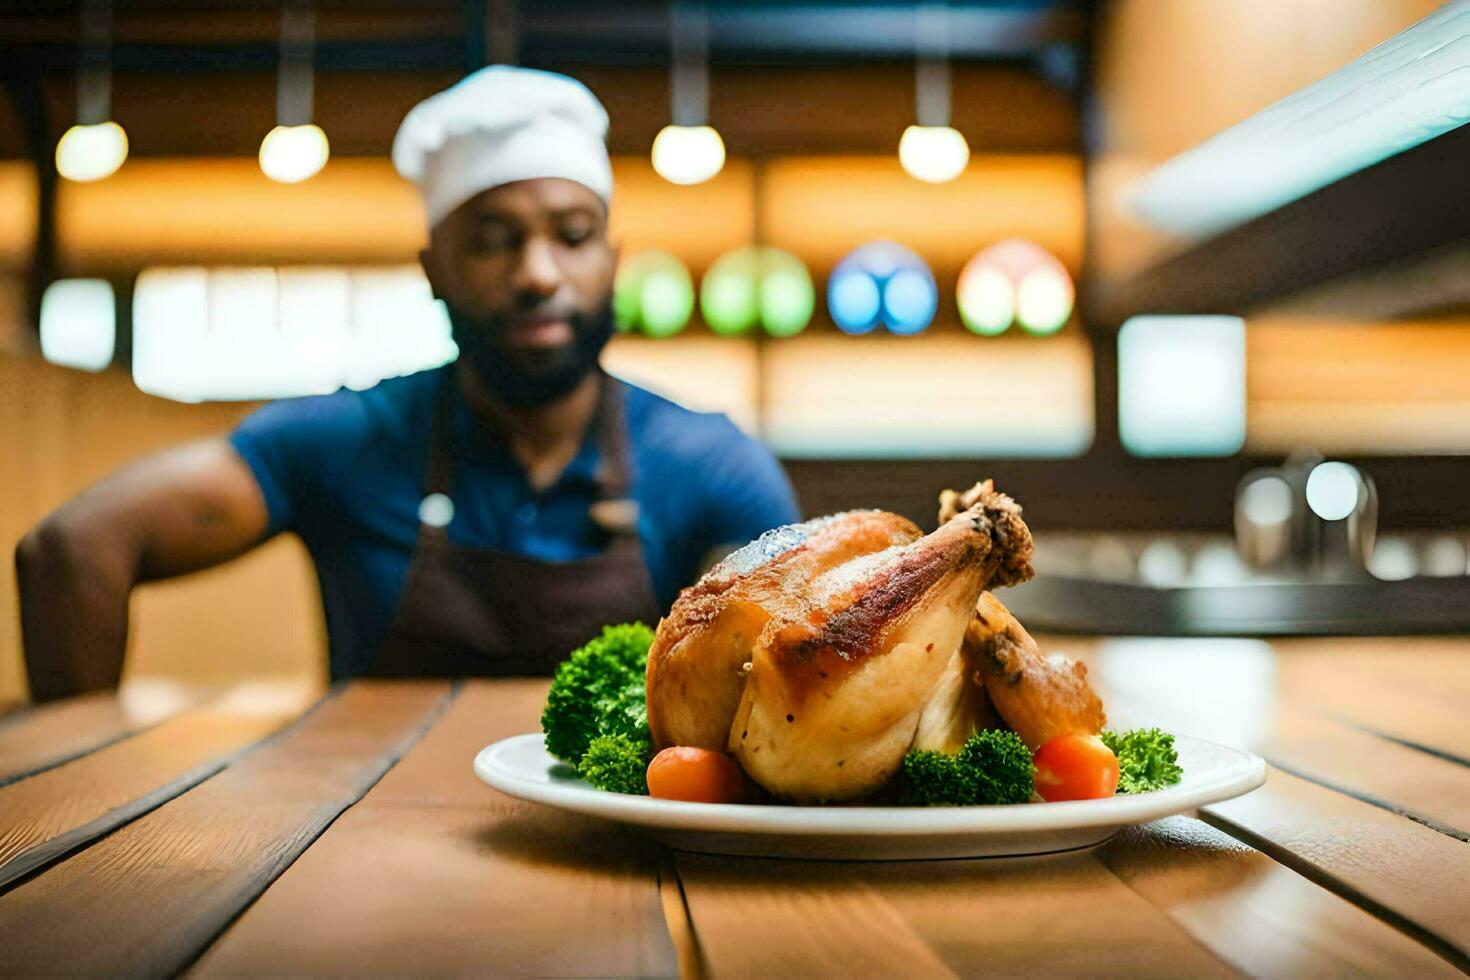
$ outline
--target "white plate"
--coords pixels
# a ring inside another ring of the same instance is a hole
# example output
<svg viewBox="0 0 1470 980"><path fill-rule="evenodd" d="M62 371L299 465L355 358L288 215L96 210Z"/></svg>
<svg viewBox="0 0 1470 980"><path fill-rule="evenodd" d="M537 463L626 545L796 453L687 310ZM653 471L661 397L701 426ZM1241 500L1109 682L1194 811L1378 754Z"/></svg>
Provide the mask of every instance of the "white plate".
<svg viewBox="0 0 1470 980"><path fill-rule="evenodd" d="M1265 762L1251 753L1188 737L1175 737L1184 776L1179 784L1157 792L1098 800L1001 806L945 807L812 807L685 803L591 789L572 769L546 752L541 733L508 737L481 750L473 763L477 776L491 786L514 797L635 827L679 849L706 853L807 858L885 860L998 856L1047 853L1098 845L1123 828L1246 794L1265 782Z"/></svg>

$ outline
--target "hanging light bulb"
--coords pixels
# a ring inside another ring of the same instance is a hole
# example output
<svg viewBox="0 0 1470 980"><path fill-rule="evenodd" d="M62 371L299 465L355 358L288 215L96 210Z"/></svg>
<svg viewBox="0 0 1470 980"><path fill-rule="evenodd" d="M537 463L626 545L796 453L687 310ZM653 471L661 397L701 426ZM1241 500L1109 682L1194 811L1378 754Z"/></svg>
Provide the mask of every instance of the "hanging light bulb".
<svg viewBox="0 0 1470 980"><path fill-rule="evenodd" d="M652 164L660 176L673 183L684 185L698 184L711 178L722 169L725 159L725 147L719 133L710 126L692 126L668 125L663 128L655 139L652 149Z"/></svg>
<svg viewBox="0 0 1470 980"><path fill-rule="evenodd" d="M651 157L654 170L671 183L690 185L704 182L719 173L725 162L725 146L718 132L708 124L708 17L703 2L682 3L675 1L671 7L671 92L673 123L663 128L653 142Z"/></svg>
<svg viewBox="0 0 1470 980"><path fill-rule="evenodd" d="M57 171L63 177L71 181L84 182L99 180L109 176L118 170L127 157L128 141L125 130L113 120L91 125L77 124L69 128L58 142L55 155Z"/></svg>
<svg viewBox="0 0 1470 980"><path fill-rule="evenodd" d="M323 130L315 124L293 126L278 125L269 132L262 142L259 153L260 166L266 176L280 183L296 183L312 177L323 168L329 156L329 143Z"/></svg>
<svg viewBox="0 0 1470 980"><path fill-rule="evenodd" d="M911 125L905 129L899 144L900 163L912 177L931 183L942 183L955 179L964 171L969 159L969 148L962 134L948 126L933 126Z"/></svg>
<svg viewBox="0 0 1470 980"><path fill-rule="evenodd" d="M64 179L80 182L100 180L116 172L127 158L129 140L122 126L110 119L111 72L110 59L111 7L109 0L88 0L81 5L80 18L77 87L77 122L65 132L56 147L55 160L57 171Z"/></svg>
<svg viewBox="0 0 1470 980"><path fill-rule="evenodd" d="M329 157L329 142L324 131L311 122L313 93L312 54L314 26L314 11L307 0L284 0L281 19L277 101L277 125L263 138L259 152L259 162L263 173L272 180L283 183L298 183L316 175L325 165Z"/></svg>
<svg viewBox="0 0 1470 980"><path fill-rule="evenodd" d="M906 128L899 142L899 162L912 177L931 183L947 182L959 176L968 164L970 153L965 137L950 125L951 103L951 86L947 36L948 28L947 7L942 3L921 5L918 11L916 74L916 124Z"/></svg>

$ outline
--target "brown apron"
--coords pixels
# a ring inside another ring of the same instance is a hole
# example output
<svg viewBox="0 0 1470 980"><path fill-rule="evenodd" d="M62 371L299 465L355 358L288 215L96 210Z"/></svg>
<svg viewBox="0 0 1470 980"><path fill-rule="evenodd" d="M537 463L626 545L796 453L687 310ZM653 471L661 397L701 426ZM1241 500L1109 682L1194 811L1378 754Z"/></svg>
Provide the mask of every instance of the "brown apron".
<svg viewBox="0 0 1470 980"><path fill-rule="evenodd" d="M606 549L582 560L547 561L496 549L464 547L450 542L445 528L452 513L454 458L451 442L452 374L439 393L430 443L417 543L387 638L369 668L369 675L398 677L547 675L571 651L598 634L604 625L640 620L654 626L659 614L637 531L637 504L630 498L629 453L623 418L623 387L617 380L602 375L600 401L592 423L600 449L597 501L591 509L593 519L611 535Z"/></svg>

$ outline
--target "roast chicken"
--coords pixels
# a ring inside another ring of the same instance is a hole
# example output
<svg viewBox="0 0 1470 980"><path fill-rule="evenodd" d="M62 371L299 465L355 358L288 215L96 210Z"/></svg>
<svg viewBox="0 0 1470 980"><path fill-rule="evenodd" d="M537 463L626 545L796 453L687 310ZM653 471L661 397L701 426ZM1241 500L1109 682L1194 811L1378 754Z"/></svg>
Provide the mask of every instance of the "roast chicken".
<svg viewBox="0 0 1470 980"><path fill-rule="evenodd" d="M648 661L647 698L650 729L657 746L684 745L729 750L750 777L774 795L797 803L859 799L889 782L911 747L955 749L976 729L996 725L983 679L997 655L984 642L964 642L986 590L1025 581L1031 574L1032 539L1016 504L987 481L962 494L946 494L947 520L926 537L907 519L879 511L854 511L775 530L732 555L682 594L658 628Z"/></svg>

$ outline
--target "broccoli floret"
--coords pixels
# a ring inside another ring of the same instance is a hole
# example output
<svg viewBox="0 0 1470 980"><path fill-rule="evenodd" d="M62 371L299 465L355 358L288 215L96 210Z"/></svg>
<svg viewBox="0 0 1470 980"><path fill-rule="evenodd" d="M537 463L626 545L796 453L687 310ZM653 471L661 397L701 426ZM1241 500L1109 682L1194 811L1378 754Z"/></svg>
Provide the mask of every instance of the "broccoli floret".
<svg viewBox="0 0 1470 980"><path fill-rule="evenodd" d="M1009 731L993 729L974 733L957 754L951 755L938 751L912 750L905 756L902 767L908 786L908 797L912 803L923 805L959 805L1024 803L1033 794L1035 770L1030 752L1017 734Z"/></svg>
<svg viewBox="0 0 1470 980"><path fill-rule="evenodd" d="M595 737L606 734L621 734L635 740L648 740L644 668L654 632L640 623L605 627L601 635L577 650L557 667L541 720L548 752L574 765L579 763Z"/></svg>
<svg viewBox="0 0 1470 980"><path fill-rule="evenodd" d="M903 759L902 769L907 782L906 801L916 805L957 805L973 802L977 791L974 774L959 763L958 756L932 750L910 750Z"/></svg>
<svg viewBox="0 0 1470 980"><path fill-rule="evenodd" d="M1017 733L1006 730L993 729L979 732L971 736L959 753L960 762L974 770L978 775L982 803L1003 804L1023 803L1030 799L1034 791L1035 768L1031 752Z"/></svg>
<svg viewBox="0 0 1470 980"><path fill-rule="evenodd" d="M577 767L580 775L591 785L601 790L639 795L648 795L646 773L651 754L651 745L645 740L637 740L624 735L600 735L593 739Z"/></svg>
<svg viewBox="0 0 1470 980"><path fill-rule="evenodd" d="M1126 732L1102 731L1100 735L1103 741L1119 760L1120 773L1117 792L1131 794L1152 792L1179 782L1182 776L1173 735L1156 728L1148 729L1136 729Z"/></svg>

